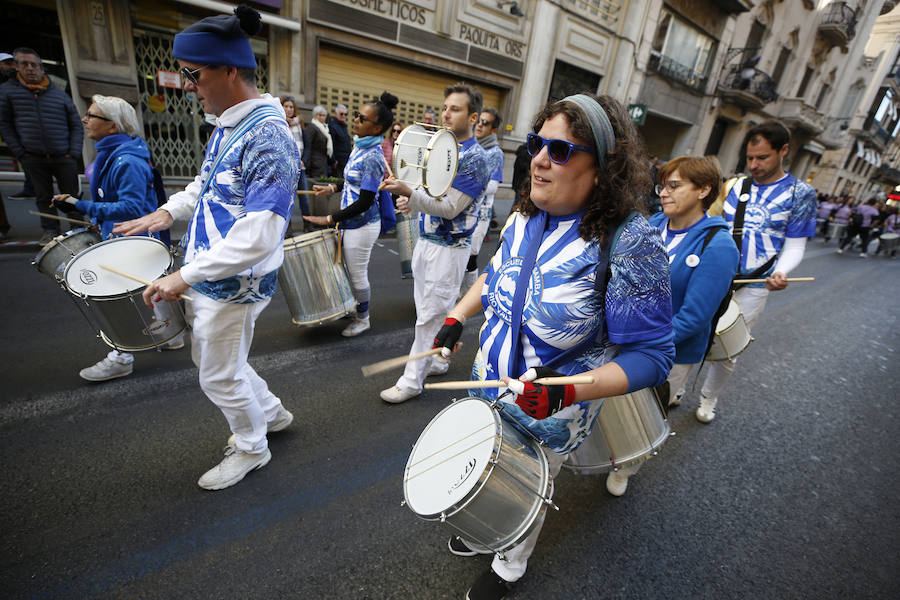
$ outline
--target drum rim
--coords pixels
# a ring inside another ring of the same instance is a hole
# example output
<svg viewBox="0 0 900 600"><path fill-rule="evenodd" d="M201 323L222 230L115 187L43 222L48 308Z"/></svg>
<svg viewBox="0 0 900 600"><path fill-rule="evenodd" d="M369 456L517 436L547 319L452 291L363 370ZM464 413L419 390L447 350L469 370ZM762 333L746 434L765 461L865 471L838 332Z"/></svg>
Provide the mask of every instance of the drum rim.
<svg viewBox="0 0 900 600"><path fill-rule="evenodd" d="M68 272L75 262L81 255L98 247L126 240L149 240L164 248L169 258L169 264L157 278L157 279L168 273L172 268L174 264L174 255L171 249L163 242L155 238L148 236L127 236L108 239L92 245L78 253L67 265L63 273L62 283L69 292L78 297L85 298L108 300L115 300L130 296L140 289L146 288L146 285L142 285L126 292L121 292L111 295L90 295L75 291L68 284Z"/></svg>
<svg viewBox="0 0 900 600"><path fill-rule="evenodd" d="M438 197L444 195L450 189L458 171L459 159L459 145L454 134L448 129L441 129L436 132L429 141L426 147L426 152L424 158L424 166L426 167L422 172L422 185L432 197ZM434 149L434 144L438 137L445 132L452 136L454 141L453 146L456 158L454 162L454 166L453 173L445 189L439 192L432 191L428 183L428 171L427 167L431 153Z"/></svg>
<svg viewBox="0 0 900 600"><path fill-rule="evenodd" d="M500 453L503 441L501 436L502 426L499 413L492 403L481 398L473 396L468 396L453 401L433 417L425 427L417 439L410 454L404 469L403 484L404 499L406 504L414 514L425 520L437 520L443 518L449 518L468 506L483 488L496 465L496 460ZM456 502L443 509L438 513L421 514L412 509L412 505L409 498L408 479L410 464L421 439L442 414L460 403L469 400L480 401L489 407L494 421L494 439L490 457L487 464L472 487Z"/></svg>
<svg viewBox="0 0 900 600"><path fill-rule="evenodd" d="M102 242L102 237L90 228L85 227L73 229L66 232L55 237L49 242L43 246L41 250L37 253L31 263L36 266L55 248L60 245L58 241L62 238L69 237L81 233L93 233L100 240L96 243Z"/></svg>
<svg viewBox="0 0 900 600"><path fill-rule="evenodd" d="M301 234L284 239L283 246L284 250L294 249L311 245L328 238L336 236L336 229L330 228Z"/></svg>

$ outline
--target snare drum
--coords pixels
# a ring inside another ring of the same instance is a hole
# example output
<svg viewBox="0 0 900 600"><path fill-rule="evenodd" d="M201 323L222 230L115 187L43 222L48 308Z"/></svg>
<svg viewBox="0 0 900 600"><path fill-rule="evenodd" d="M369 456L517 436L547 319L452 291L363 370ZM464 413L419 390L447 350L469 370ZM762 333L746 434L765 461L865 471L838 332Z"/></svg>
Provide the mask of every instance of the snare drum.
<svg viewBox="0 0 900 600"><path fill-rule="evenodd" d="M146 286L100 267L106 265L145 280L151 281L169 273L174 263L174 258L164 243L151 237L137 236L111 239L94 245L84 250L69 262L64 273L65 286L76 300L89 322L95 327L104 342L117 350L130 352L154 349L170 341L186 329L184 315L179 302L157 302L152 309L146 306L141 296Z"/></svg>
<svg viewBox="0 0 900 600"><path fill-rule="evenodd" d="M882 250L888 253L892 252L900 243L900 234L894 233L883 233L879 238Z"/></svg>
<svg viewBox="0 0 900 600"><path fill-rule="evenodd" d="M753 339L738 305L732 298L726 311L717 322L713 343L706 357L708 361L720 361L730 359L740 354L749 344Z"/></svg>
<svg viewBox="0 0 900 600"><path fill-rule="evenodd" d="M102 241L100 235L94 228L81 228L71 230L55 238L43 247L31 263L41 272L58 281L62 281L65 268L71 259L87 248Z"/></svg>
<svg viewBox="0 0 900 600"><path fill-rule="evenodd" d="M355 311L356 304L345 267L342 262L336 264L337 236L334 228L312 232L286 239L284 243L284 261L279 272L279 284L286 300L294 324L301 326L313 326L342 317Z"/></svg>
<svg viewBox="0 0 900 600"><path fill-rule="evenodd" d="M494 405L478 398L470 397L455 402L441 411L426 427L413 448L406 467L403 482L405 501L411 510L424 520L446 522L472 549L482 552L501 552L518 544L530 534L551 502L553 483L547 458L537 442L502 418Z"/></svg>
<svg viewBox="0 0 900 600"><path fill-rule="evenodd" d="M833 221L828 223L827 229L826 238L830 239L834 238L839 240L842 238L847 227L847 224L839 223Z"/></svg>
<svg viewBox="0 0 900 600"><path fill-rule="evenodd" d="M631 393L605 399L593 431L576 449L568 455L563 467L579 474L596 474L633 465L644 461L657 454L658 448L670 437L670 427L660 404L652 390L645 388Z"/></svg>
<svg viewBox="0 0 900 600"><path fill-rule="evenodd" d="M409 215L398 213L397 218L396 230L400 260L401 276L404 279L413 278L412 272L411 263L414 248L419 236L419 217L417 212Z"/></svg>
<svg viewBox="0 0 900 600"><path fill-rule="evenodd" d="M448 191L456 174L458 163L458 144L455 136L451 131L441 128L433 129L429 126L415 124L403 129L394 145L392 162L395 176L413 187L421 185L430 196L439 197Z"/></svg>

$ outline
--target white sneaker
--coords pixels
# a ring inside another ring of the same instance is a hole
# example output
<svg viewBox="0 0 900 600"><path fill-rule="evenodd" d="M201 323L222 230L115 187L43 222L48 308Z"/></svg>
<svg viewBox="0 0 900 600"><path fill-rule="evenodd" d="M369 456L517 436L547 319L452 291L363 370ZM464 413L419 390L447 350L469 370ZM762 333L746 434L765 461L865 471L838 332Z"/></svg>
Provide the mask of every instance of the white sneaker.
<svg viewBox="0 0 900 600"><path fill-rule="evenodd" d="M363 318L365 319L354 318L352 322L341 332L341 335L345 337L353 337L358 335L365 331L370 329L370 321L369 317Z"/></svg>
<svg viewBox="0 0 900 600"><path fill-rule="evenodd" d="M622 496L626 492L629 476L618 471L611 471L607 477L606 484L607 491L612 495L618 497Z"/></svg>
<svg viewBox="0 0 900 600"><path fill-rule="evenodd" d="M450 364L448 361L441 359L433 359L429 368L427 372L427 376L432 376L443 375L447 373L449 369Z"/></svg>
<svg viewBox="0 0 900 600"><path fill-rule="evenodd" d="M680 406L682 398L685 392L682 390L669 400L668 407L676 407Z"/></svg>
<svg viewBox="0 0 900 600"><path fill-rule="evenodd" d="M835 251L839 254L843 254L843 249L841 248L839 248Z"/></svg>
<svg viewBox="0 0 900 600"><path fill-rule="evenodd" d="M84 380L97 382L108 380L129 375L133 372L133 362L124 364L106 357L94 365L81 370L79 374Z"/></svg>
<svg viewBox="0 0 900 600"><path fill-rule="evenodd" d="M868 256L866 252L861 252L860 255L860 257L865 258L869 257Z"/></svg>
<svg viewBox="0 0 900 600"><path fill-rule="evenodd" d="M199 487L210 490L217 490L227 488L241 481L250 471L261 468L271 460L271 453L268 448L262 453L252 454L246 453L228 446L225 451L225 458L216 466L204 474L198 481Z"/></svg>
<svg viewBox="0 0 900 600"><path fill-rule="evenodd" d="M715 410L717 402L717 398L710 399L701 395L701 402L699 407L696 412L696 416L697 420L703 423L710 423L715 417Z"/></svg>
<svg viewBox="0 0 900 600"><path fill-rule="evenodd" d="M267 433L272 433L281 431L287 428L292 422L294 418L293 414L286 409L282 405L279 408L275 418L271 421L267 422ZM229 438L227 442L228 447L234 448L236 439L233 433Z"/></svg>
<svg viewBox="0 0 900 600"><path fill-rule="evenodd" d="M174 338L168 342L162 345L162 350L178 350L184 348L185 344L183 335L179 335Z"/></svg>
<svg viewBox="0 0 900 600"><path fill-rule="evenodd" d="M395 385L390 388L381 391L380 396L383 401L394 404L402 403L421 394L421 392L407 392Z"/></svg>

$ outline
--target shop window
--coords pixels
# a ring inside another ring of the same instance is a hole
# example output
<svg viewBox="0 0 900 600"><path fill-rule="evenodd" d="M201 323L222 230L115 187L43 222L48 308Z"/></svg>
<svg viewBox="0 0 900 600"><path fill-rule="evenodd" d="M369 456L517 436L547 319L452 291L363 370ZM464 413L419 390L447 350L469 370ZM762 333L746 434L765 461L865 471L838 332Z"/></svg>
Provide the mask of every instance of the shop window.
<svg viewBox="0 0 900 600"><path fill-rule="evenodd" d="M664 76L699 90L704 89L715 42L711 37L705 35L691 25L668 12L664 12L656 32L652 46L649 67Z"/></svg>
<svg viewBox="0 0 900 600"><path fill-rule="evenodd" d="M555 64L549 92L548 101L554 102L573 94L585 91L595 93L599 86L602 77L597 74L564 62L557 60Z"/></svg>

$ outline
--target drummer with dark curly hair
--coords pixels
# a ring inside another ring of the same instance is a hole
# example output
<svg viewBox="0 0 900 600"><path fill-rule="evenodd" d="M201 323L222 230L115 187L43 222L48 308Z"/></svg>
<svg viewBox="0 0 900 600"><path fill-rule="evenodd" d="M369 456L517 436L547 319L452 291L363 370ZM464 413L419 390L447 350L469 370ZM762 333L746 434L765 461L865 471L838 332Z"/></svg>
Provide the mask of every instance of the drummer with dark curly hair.
<svg viewBox="0 0 900 600"><path fill-rule="evenodd" d="M526 144L532 159L527 193L502 232L500 246L480 278L448 315L433 344L447 354L455 348L466 319L482 311L485 317L473 366L474 380L500 379L508 384L509 392L498 396L497 389L472 389L470 395L499 401L500 414L542 441L552 477L558 473L564 460L592 432L604 399L660 384L666 379L674 357L671 296L667 255L658 231L638 212L650 185L642 143L624 107L612 98L581 93L547 105L537 116ZM504 597L514 582L522 577L540 533L542 518L529 535L502 555L495 556L490 569L476 580L465 596L471 600L497 600ZM532 381L542 376L590 374L595 382L588 384L545 386ZM448 543L452 554L471 557L477 553L465 539L453 536Z"/></svg>
<svg viewBox="0 0 900 600"><path fill-rule="evenodd" d="M299 156L279 100L267 94L261 95L256 86L256 63L248 36L260 32L260 14L244 6L236 8L234 16L217 16L204 19L175 36L172 55L178 60L187 92L196 94L206 113L217 115L215 130L210 138L199 176L153 214L115 225L114 233L129 235L166 229L177 219L191 220L184 240L185 264L179 271L152 282L143 293L145 302L174 301L183 293L192 300L185 303L187 321L192 327L192 359L199 369L200 387L224 414L232 433L223 461L198 479L199 487L214 490L230 487L271 460L266 433L282 430L294 419L247 361L257 318L276 291L278 270L283 260L283 239L291 212L298 174Z"/></svg>
<svg viewBox="0 0 900 600"><path fill-rule="evenodd" d="M387 180L383 188L402 196L396 206L403 212L421 212L419 238L413 251L412 264L416 313L415 338L409 354L413 355L429 350L444 318L457 299L468 260L473 236L491 174L485 152L474 136L473 128L482 108L482 93L466 83L446 87L442 113L443 125L452 131L460 145L457 173L447 194L440 198L433 198L420 186L413 190L406 184L393 178ZM390 403L400 403L421 394L426 376L445 373L450 365L445 360L436 358L409 361L397 384L379 393L383 401Z"/></svg>

